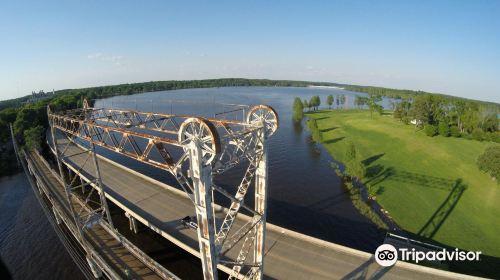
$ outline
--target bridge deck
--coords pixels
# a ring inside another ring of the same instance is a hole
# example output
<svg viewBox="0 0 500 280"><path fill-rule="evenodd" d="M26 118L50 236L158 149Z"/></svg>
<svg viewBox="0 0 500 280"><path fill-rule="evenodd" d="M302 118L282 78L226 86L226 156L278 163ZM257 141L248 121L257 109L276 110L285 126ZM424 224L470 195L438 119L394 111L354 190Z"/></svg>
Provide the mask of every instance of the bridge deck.
<svg viewBox="0 0 500 280"><path fill-rule="evenodd" d="M125 279L129 278L154 280L163 278L158 275L135 256L100 225L97 225L86 231L86 237L93 247L103 258L106 262L121 278ZM53 174L35 153L31 153L30 157L35 167L43 177L43 179L46 183L45 185L49 187L52 194L63 208L66 216L71 217L67 201L65 197L63 185L59 182ZM73 206L76 211L80 211L82 206L74 201Z"/></svg>
<svg viewBox="0 0 500 280"><path fill-rule="evenodd" d="M378 278L382 276L388 279L454 279L467 277L466 276L400 262L389 268L383 268L378 265L370 254L303 235L268 223L267 227L264 272L267 279L359 279ZM171 187L135 172L101 157L99 163L102 180L108 198L143 223L184 249L199 257L197 235L195 230L183 228L179 220L183 217L195 214L194 206L188 198ZM69 145L67 154L66 163L74 168L82 165L85 159L85 155L81 154L82 149L75 145ZM82 171L88 177L93 172L91 164L85 164ZM219 269L227 272L229 268L219 265ZM239 217L237 223L244 223ZM234 253L230 252L229 256L234 258ZM60 144L66 140L60 139Z"/></svg>

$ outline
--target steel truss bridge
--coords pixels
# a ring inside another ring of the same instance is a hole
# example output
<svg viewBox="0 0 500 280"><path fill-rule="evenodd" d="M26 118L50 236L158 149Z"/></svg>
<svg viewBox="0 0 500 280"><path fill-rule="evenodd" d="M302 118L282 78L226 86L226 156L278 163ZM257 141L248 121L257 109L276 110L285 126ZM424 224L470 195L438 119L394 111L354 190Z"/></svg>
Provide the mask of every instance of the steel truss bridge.
<svg viewBox="0 0 500 280"><path fill-rule="evenodd" d="M140 224L149 228L188 252L200 258L204 279L218 279L218 269L228 274L230 279L307 279L364 278L385 276L389 278L454 279L466 276L399 262L394 267L381 269L370 254L327 242L266 223L268 179L267 154L267 141L278 129L278 115L270 106L258 105L250 108L244 121L228 120L107 108L91 108L85 100L83 108L54 113L47 107L50 129L48 141L57 162L55 167L37 152L25 152L22 161L35 192L57 232L65 235L61 239L69 251L80 251L72 256L86 274L96 278L122 279L127 278L174 279L178 278L129 241L115 228L108 204L109 200L124 211L129 220L131 230L136 233ZM96 146L168 172L178 183L179 189L162 183L134 171L98 154ZM239 176L238 184L229 188L217 185L217 178L228 175ZM192 215L189 228L182 225L181 218Z"/></svg>

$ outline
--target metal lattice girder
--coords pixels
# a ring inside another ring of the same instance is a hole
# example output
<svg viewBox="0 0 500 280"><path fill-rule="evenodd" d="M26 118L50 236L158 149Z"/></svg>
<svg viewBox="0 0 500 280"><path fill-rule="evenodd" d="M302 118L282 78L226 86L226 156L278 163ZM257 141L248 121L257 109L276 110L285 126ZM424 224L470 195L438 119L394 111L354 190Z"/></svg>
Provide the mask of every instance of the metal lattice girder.
<svg viewBox="0 0 500 280"><path fill-rule="evenodd" d="M62 163L65 162L66 158L73 156L66 154L68 146L71 142L69 140L67 145L61 152L57 143L58 138L56 136L55 129L58 127L53 124L53 119L49 118L49 122L51 127L51 131L53 144L53 148L56 153L56 157L61 178L62 178L65 185L65 192L69 207L74 220L80 232L80 239L83 236L82 231L97 223L102 219L106 220L113 228L113 224L107 203L103 186L101 180L100 172L96 156L94 144L92 142L89 149L83 151L82 153L87 153L87 156L84 162L76 171L72 177L71 174L71 170L67 169L65 174ZM93 163L95 174L93 174L95 180L94 184L98 187L98 193L99 201L96 201L91 198L94 193L94 187L87 195L85 201L88 204L92 204L93 211L89 215L85 214L81 211L77 212L73 207L73 204L78 196L75 192L87 185L81 182L80 172L89 161L90 159ZM73 141L78 135L69 134L69 139ZM50 117L51 113L50 108L48 108L48 114ZM76 183L79 178L80 184Z"/></svg>
<svg viewBox="0 0 500 280"><path fill-rule="evenodd" d="M235 196L235 200L232 201L228 211L219 231L217 235L216 242L218 246L222 247L225 239L227 235L230 230L235 218L238 213L242 203L242 201L254 177L259 163L262 156L262 152L258 151L255 160L251 160L249 165L246 171L240 184L237 189Z"/></svg>
<svg viewBox="0 0 500 280"><path fill-rule="evenodd" d="M173 175L192 201L196 212L199 247L205 279L217 279L217 264L221 263L234 268L230 278L261 279L263 274L263 256L267 201L267 166L266 139L278 129L278 115L270 106L258 105L250 108L245 121L225 120L117 109L99 108L90 108L84 100L84 108L57 113L48 112L52 130L58 129L66 134L70 140L82 139L89 143L91 154L95 155L95 145L167 171ZM235 167L245 165L245 172L238 185L234 194L214 184L214 179ZM253 207L244 203L252 182L255 182L254 203ZM225 212L223 219L217 222L214 213L213 205L221 205ZM235 223L237 215L243 209L250 214L246 223ZM229 206L214 200L214 190L230 200ZM91 225L94 216L88 214L85 218L86 223ZM100 177L97 161L93 161L96 167L96 174ZM99 179L95 184L103 186ZM65 156L59 156L61 161L65 160ZM228 259L228 255L232 255L234 259ZM75 189L84 186L80 183Z"/></svg>
<svg viewBox="0 0 500 280"><path fill-rule="evenodd" d="M99 109L88 108L86 109L77 109L55 114L49 114L49 117L57 128L69 134L74 134L87 141L92 140L95 144L120 153L159 168L166 169L179 162L179 158L173 159L174 149L184 146L178 140L181 127L180 123L184 123L192 116L174 115L103 108ZM217 155L216 173L221 173L245 159L245 153L251 150L252 143L250 134L258 128L246 122L231 120L224 120L197 118L208 122L214 126L217 132L213 140L213 145L222 152ZM150 151L157 148L163 157L161 162L150 157ZM163 123L157 123L160 118Z"/></svg>

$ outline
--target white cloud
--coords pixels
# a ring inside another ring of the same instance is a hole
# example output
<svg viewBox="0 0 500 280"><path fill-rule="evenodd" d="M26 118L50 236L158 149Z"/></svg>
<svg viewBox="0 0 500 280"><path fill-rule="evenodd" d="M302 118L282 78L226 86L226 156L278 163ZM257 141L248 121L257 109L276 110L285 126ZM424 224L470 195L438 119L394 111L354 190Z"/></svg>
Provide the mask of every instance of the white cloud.
<svg viewBox="0 0 500 280"><path fill-rule="evenodd" d="M102 57L102 53L91 53L93 54L88 54L87 57L89 59L96 59Z"/></svg>
<svg viewBox="0 0 500 280"><path fill-rule="evenodd" d="M90 60L98 60L108 62L110 62L115 65L120 66L122 65L122 62L121 62L123 58L121 55L112 55L104 54L99 52L97 53L92 53L87 55L87 58Z"/></svg>

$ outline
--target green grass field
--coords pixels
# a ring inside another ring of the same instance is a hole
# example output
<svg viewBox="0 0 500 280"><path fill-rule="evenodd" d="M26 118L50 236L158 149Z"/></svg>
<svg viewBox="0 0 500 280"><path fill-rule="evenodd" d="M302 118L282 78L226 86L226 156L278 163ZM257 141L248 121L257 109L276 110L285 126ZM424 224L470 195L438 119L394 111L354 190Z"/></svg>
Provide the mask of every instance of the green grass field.
<svg viewBox="0 0 500 280"><path fill-rule="evenodd" d="M500 186L487 175L479 171L476 165L476 159L487 146L498 144L468 140L459 138L431 137L426 136L423 131L415 131L414 126L401 124L390 115L374 114L372 119L368 110L335 110L309 113L308 117L317 119L317 123L322 135L323 144L332 156L339 161L343 160L348 141L352 141L356 146L358 154L366 165L367 173L364 183L371 184L378 192L376 199L402 228L425 238L430 238L444 244L468 250L478 250L488 255L500 257Z"/></svg>

